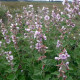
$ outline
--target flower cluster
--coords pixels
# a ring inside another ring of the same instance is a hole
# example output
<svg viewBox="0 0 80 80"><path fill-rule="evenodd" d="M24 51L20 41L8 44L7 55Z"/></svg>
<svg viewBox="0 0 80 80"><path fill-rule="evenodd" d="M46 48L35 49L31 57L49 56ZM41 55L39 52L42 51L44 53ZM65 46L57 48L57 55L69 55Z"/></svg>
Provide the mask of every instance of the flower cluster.
<svg viewBox="0 0 80 80"><path fill-rule="evenodd" d="M69 57L70 57L70 54L69 56L67 52L66 49L64 49L62 53L59 53L59 57L55 57L56 60L65 60Z"/></svg>
<svg viewBox="0 0 80 80"><path fill-rule="evenodd" d="M7 44L10 44L11 40L10 42L10 37L9 37L7 29L6 29L4 24L2 22L1 27L1 31L5 40Z"/></svg>
<svg viewBox="0 0 80 80"><path fill-rule="evenodd" d="M14 59L11 51L7 51L9 52L5 52L6 56L6 58L10 64L11 65L11 69L13 69L13 59Z"/></svg>
<svg viewBox="0 0 80 80"><path fill-rule="evenodd" d="M18 12L16 15L15 22L19 25L20 25L21 27L22 23L23 16L18 14Z"/></svg>
<svg viewBox="0 0 80 80"><path fill-rule="evenodd" d="M45 53L45 49L46 49L48 48L44 45L43 44L42 39L46 40L46 38L45 34L42 33L41 29L37 31L35 31L34 38L38 39L37 40L36 47L35 47L39 52L43 51L41 52Z"/></svg>
<svg viewBox="0 0 80 80"><path fill-rule="evenodd" d="M19 29L19 27L17 27L17 24L11 24L10 28L12 28L10 30L12 34L11 38L12 36L12 40L16 49L18 48L17 43L17 37L16 36Z"/></svg>
<svg viewBox="0 0 80 80"><path fill-rule="evenodd" d="M59 39L57 42L57 43L56 47L60 49L59 50L62 52L58 54L60 55L57 55L60 57L55 57L55 60L61 61L61 64L57 65L58 67L59 65L59 73L60 73L59 77L61 77L65 80L66 80L67 76L65 75L66 71L64 70L69 70L69 65L68 67L69 63L70 62L67 62L69 56L70 58L70 56L67 52L63 45L64 43L64 38L67 36L64 34L70 33L71 30L73 30L71 29L75 27L75 25L72 21L72 18L73 20L78 13L74 11L77 10L76 11L80 12L78 11L79 9L78 5L80 4L75 4L76 8L75 10L75 7L72 8L68 2L68 0L64 0L63 3L64 7L64 11L60 13L57 14L55 13L60 11L58 10L56 11L55 9L53 10L52 15L53 18L52 18L55 23L54 23L56 27L56 29L60 32L61 36L60 34ZM62 22L65 22L66 25L63 25L62 27ZM61 16L65 16L64 15L68 17L63 17ZM57 17L55 19L55 16L59 16Z"/></svg>
<svg viewBox="0 0 80 80"><path fill-rule="evenodd" d="M1 31L4 37L5 35L6 37L7 32L8 33L7 29L6 29L4 24L2 22L1 27L2 30Z"/></svg>
<svg viewBox="0 0 80 80"><path fill-rule="evenodd" d="M59 71L60 73L59 77L63 77L64 80L65 80L67 76L65 74L65 70L69 70L69 65L68 67L69 63L68 61L67 63L67 60L70 56L67 52L65 48L60 54L59 52L59 57L55 57L55 60L61 61L61 63L57 65L59 67Z"/></svg>
<svg viewBox="0 0 80 80"><path fill-rule="evenodd" d="M24 16L23 17L25 21L24 20L26 28L25 29L24 37L26 40L26 38L29 40L30 44L30 48L33 49L34 49L34 35L35 25L35 21L34 23L35 19L35 15L34 12L33 5L29 5L27 8L23 7L23 11L24 9L23 14Z"/></svg>
<svg viewBox="0 0 80 80"><path fill-rule="evenodd" d="M56 47L59 48L61 46L62 46L60 41L58 39Z"/></svg>
<svg viewBox="0 0 80 80"><path fill-rule="evenodd" d="M8 19L8 24L10 24L10 21L11 23L13 16L10 14L9 9L6 14L6 15Z"/></svg>

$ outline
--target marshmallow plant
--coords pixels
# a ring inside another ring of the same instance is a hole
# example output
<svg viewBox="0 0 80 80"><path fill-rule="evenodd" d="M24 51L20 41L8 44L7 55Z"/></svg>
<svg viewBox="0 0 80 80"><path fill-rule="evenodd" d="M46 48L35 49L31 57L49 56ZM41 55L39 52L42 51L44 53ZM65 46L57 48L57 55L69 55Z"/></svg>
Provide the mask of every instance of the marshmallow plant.
<svg viewBox="0 0 80 80"><path fill-rule="evenodd" d="M75 23L73 21L72 23L72 18L73 20L76 16L77 14L78 16L79 10L79 3L78 2L80 1L76 1L74 0L73 2L73 6L74 4L73 9L71 6L68 2L68 0L65 0L62 2L65 7L64 8L64 12L61 12L61 14L55 14L54 10L52 13L53 16L52 16L54 20L55 18L54 19L55 15L59 17L55 17L57 18L55 22L57 22L55 24L57 25L55 25L57 29L60 33L61 35L59 37L60 40L57 40L57 44L56 47L59 48L60 52L61 51L58 56L59 57L55 57L55 60L58 60L60 62L62 62L56 66L60 67L59 68L59 73L60 73L58 77L60 78L61 76L63 80L66 80L67 78L66 73L68 69L69 71L69 64L68 59L70 56L67 52L67 51L64 46L64 44L65 38L69 36L68 35L66 36L66 34L71 32L71 30L75 27ZM62 26L62 24L60 24L65 22L67 24ZM68 16L67 17L63 17L64 13L66 15L64 16Z"/></svg>
<svg viewBox="0 0 80 80"><path fill-rule="evenodd" d="M80 72L79 68L80 66L79 61L80 63L79 57L80 57L79 53L80 47L79 42L80 44L79 38L75 38L79 36L78 31L80 31L80 28L77 26L80 25L78 21L77 23L76 20L80 18L77 17L80 16L80 4L78 0L73 0L72 5L66 0L63 1L65 2L62 2L64 9L62 10L58 9L55 5L51 11L49 7L41 7L43 8L37 7L36 6L36 10L33 5L28 5L27 7L23 7L21 13L16 13L13 15L11 14L12 12L8 10L7 13L5 13L7 17L6 24L1 18L0 21L0 63L0 79L3 80L74 80L79 80L80 78ZM75 37L74 35L75 33Z"/></svg>

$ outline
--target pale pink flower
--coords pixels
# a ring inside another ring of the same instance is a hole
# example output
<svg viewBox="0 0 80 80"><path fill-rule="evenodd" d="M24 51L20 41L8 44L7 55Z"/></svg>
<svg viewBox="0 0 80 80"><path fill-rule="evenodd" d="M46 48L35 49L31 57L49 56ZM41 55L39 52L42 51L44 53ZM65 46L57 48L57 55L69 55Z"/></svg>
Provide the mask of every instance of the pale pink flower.
<svg viewBox="0 0 80 80"><path fill-rule="evenodd" d="M46 38L45 33L43 36L44 40L47 40L47 36Z"/></svg>
<svg viewBox="0 0 80 80"><path fill-rule="evenodd" d="M2 19L0 19L0 23L2 23Z"/></svg>
<svg viewBox="0 0 80 80"><path fill-rule="evenodd" d="M13 55L10 55L9 58L11 60L13 60Z"/></svg>
<svg viewBox="0 0 80 80"><path fill-rule="evenodd" d="M62 60L66 60L67 58L68 57L64 54L59 54L59 58Z"/></svg>
<svg viewBox="0 0 80 80"><path fill-rule="evenodd" d="M64 30L66 29L63 25L61 29Z"/></svg>
<svg viewBox="0 0 80 80"><path fill-rule="evenodd" d="M59 60L60 58L59 57L55 57L55 60Z"/></svg>
<svg viewBox="0 0 80 80"><path fill-rule="evenodd" d="M39 50L40 50L42 45L40 44L42 43L36 43L36 47L35 48Z"/></svg>
<svg viewBox="0 0 80 80"><path fill-rule="evenodd" d="M58 39L56 47L59 48L61 45L61 43Z"/></svg>
<svg viewBox="0 0 80 80"><path fill-rule="evenodd" d="M66 62L66 65L69 65L69 62Z"/></svg>
<svg viewBox="0 0 80 80"><path fill-rule="evenodd" d="M47 14L44 18L45 20L49 20L50 18Z"/></svg>
<svg viewBox="0 0 80 80"><path fill-rule="evenodd" d="M26 28L24 29L29 32L31 30Z"/></svg>
<svg viewBox="0 0 80 80"><path fill-rule="evenodd" d="M35 31L34 38L36 38L39 34L40 36L40 32L39 31Z"/></svg>
<svg viewBox="0 0 80 80"><path fill-rule="evenodd" d="M0 41L0 46L1 48L2 41Z"/></svg>
<svg viewBox="0 0 80 80"><path fill-rule="evenodd" d="M80 15L80 12L77 13Z"/></svg>

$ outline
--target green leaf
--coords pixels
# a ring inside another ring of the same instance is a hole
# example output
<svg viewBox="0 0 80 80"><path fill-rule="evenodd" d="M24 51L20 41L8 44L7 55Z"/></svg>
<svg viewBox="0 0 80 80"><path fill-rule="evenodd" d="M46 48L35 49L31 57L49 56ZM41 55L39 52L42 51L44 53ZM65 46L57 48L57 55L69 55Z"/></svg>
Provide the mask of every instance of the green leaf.
<svg viewBox="0 0 80 80"><path fill-rule="evenodd" d="M46 52L52 52L54 50L46 50Z"/></svg>
<svg viewBox="0 0 80 80"><path fill-rule="evenodd" d="M50 74L54 75L59 75L59 73L60 72L56 71Z"/></svg>
<svg viewBox="0 0 80 80"><path fill-rule="evenodd" d="M73 80L72 77L67 77L67 80Z"/></svg>
<svg viewBox="0 0 80 80"><path fill-rule="evenodd" d="M43 80L50 80L51 76L52 75L46 75L45 79Z"/></svg>
<svg viewBox="0 0 80 80"><path fill-rule="evenodd" d="M19 80L25 80L25 79L24 75L20 75Z"/></svg>
<svg viewBox="0 0 80 80"><path fill-rule="evenodd" d="M16 80L16 74L12 74L12 73L8 75L7 79L10 80Z"/></svg>
<svg viewBox="0 0 80 80"><path fill-rule="evenodd" d="M35 69L34 71L34 75L41 75L42 71L41 73L41 70L39 70Z"/></svg>

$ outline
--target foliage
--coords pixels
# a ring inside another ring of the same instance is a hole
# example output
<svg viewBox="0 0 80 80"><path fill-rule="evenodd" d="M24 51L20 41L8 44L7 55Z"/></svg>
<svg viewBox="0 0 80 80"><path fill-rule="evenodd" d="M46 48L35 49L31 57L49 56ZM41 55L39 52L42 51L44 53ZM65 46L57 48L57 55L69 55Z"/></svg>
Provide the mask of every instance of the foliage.
<svg viewBox="0 0 80 80"><path fill-rule="evenodd" d="M65 48L70 56L71 57L67 60L70 62L69 67L69 71L65 70L65 72L67 76L66 80L80 80L80 39L80 29L79 27L80 23L78 22L76 22L80 20L79 10L77 14L77 9L76 12L72 14L74 15L70 17L66 14L68 14L72 15L70 11L66 13L65 7L64 10L65 11L61 11L54 6L52 12L46 7L40 8L39 6L35 12L33 5L28 5L27 7L23 7L20 12L17 12L17 10L14 10L14 14L9 12L10 11L6 9L1 7L2 10L1 10L0 14L2 19L0 19L0 80L62 80L63 78L63 76L59 78L60 73L58 71L58 67L55 65L57 65L62 61L57 61L55 60L55 56L59 56L59 52L60 54L62 51L61 49ZM58 47L56 47L58 39L61 43L62 47L56 48ZM6 22L5 24L4 22L4 15L7 17ZM41 43L39 44L42 45L37 47L37 43ZM70 20L69 21L67 24L66 20ZM61 14L61 12L65 13L63 14ZM63 32L67 32L65 33L63 35ZM69 9L73 8L74 11L74 8L72 7ZM61 34L62 36L60 39ZM73 25L74 23L75 25L75 26ZM61 38L63 37L64 35L64 38ZM56 18L55 16L56 14ZM80 8L80 5L79 6ZM62 27L63 26L65 27ZM65 28L67 29L64 29Z"/></svg>

